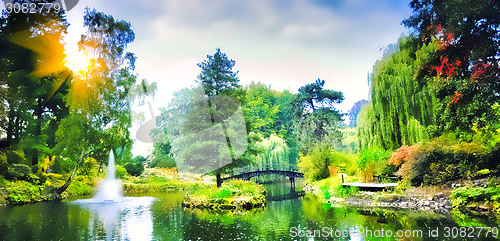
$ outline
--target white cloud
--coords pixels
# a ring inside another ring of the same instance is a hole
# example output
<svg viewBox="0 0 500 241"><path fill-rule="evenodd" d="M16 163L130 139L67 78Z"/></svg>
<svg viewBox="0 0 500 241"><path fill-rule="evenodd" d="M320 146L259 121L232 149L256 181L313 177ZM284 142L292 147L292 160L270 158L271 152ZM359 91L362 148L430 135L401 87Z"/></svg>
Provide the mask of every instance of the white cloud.
<svg viewBox="0 0 500 241"><path fill-rule="evenodd" d="M289 89L294 92L301 86L318 78L325 79L327 88L343 91L346 98L339 108L346 112L357 100L368 97L367 74L372 68L373 64L381 55L379 49L397 41L402 32L407 31L399 23L411 13L406 3L398 0L383 0L379 1L361 0L326 1L288 0L283 1L253 0L240 1L228 0L170 0L156 1L150 0L138 2L134 0L112 1L89 0L81 3L69 13L76 16L67 17L72 24L81 24L84 4L95 6L97 10L131 22L137 38L128 49L137 55L136 69L139 74L151 81L157 81L159 92L165 98L178 89L184 87L186 83L193 83L199 70L195 63L202 61L207 54L213 54L218 46L229 56L236 61L235 69L240 71L240 78L244 84L253 80L260 81L280 89ZM155 100L155 107L166 104L166 100Z"/></svg>

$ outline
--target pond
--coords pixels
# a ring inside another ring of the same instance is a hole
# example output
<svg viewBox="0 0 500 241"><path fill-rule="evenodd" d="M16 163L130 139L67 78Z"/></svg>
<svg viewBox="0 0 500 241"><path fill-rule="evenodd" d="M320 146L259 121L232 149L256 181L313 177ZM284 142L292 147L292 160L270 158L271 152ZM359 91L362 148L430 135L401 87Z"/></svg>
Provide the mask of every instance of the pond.
<svg viewBox="0 0 500 241"><path fill-rule="evenodd" d="M127 197L118 202L108 203L86 203L85 200L41 203L0 208L0 239L5 240L496 240L494 236L498 236L498 227L486 219L453 218L451 214L442 214L420 211L408 211L372 208L355 208L333 207L322 203L313 196L302 193L299 186L296 193L290 194L289 183L266 185L269 200L266 208L245 214L235 213L213 213L205 211L184 210L180 204L184 198L185 192L158 193L139 197ZM474 226L469 228L460 226Z"/></svg>

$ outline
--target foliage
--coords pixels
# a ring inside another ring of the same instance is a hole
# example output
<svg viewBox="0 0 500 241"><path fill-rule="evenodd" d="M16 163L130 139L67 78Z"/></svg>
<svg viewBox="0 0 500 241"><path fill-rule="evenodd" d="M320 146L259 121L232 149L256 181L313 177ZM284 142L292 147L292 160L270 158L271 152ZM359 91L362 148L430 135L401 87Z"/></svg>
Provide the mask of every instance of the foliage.
<svg viewBox="0 0 500 241"><path fill-rule="evenodd" d="M78 174L80 175L93 176L96 174L97 168L97 160L93 158L89 157L85 159L78 170Z"/></svg>
<svg viewBox="0 0 500 241"><path fill-rule="evenodd" d="M181 189L189 189L193 186L199 184L198 182L181 181L177 179L169 178L161 176L152 175L140 176L140 178L131 176L124 177L122 186L124 193L136 193L159 192L163 192Z"/></svg>
<svg viewBox="0 0 500 241"><path fill-rule="evenodd" d="M318 188L320 196L326 200L330 199L330 197L335 197L342 198L351 196L360 190L356 187L344 187L342 184L342 178L339 176L334 176L312 183L313 186ZM356 177L352 176L347 176L344 181L350 182L353 181L357 181Z"/></svg>
<svg viewBox="0 0 500 241"><path fill-rule="evenodd" d="M495 185L484 188L482 187L461 187L453 190L450 196L451 202L454 208L462 211L466 211L466 208L471 205L475 202L483 202L493 208L496 213L500 213L500 186Z"/></svg>
<svg viewBox="0 0 500 241"><path fill-rule="evenodd" d="M362 176L362 180L365 182L372 182L374 174L380 174L387 164L388 152L381 149L377 149L373 148L374 149L367 149L363 150L358 153L358 167L360 168Z"/></svg>
<svg viewBox="0 0 500 241"><path fill-rule="evenodd" d="M298 93L291 102L294 110L296 120L294 126L298 139L301 152L308 154L318 143L326 143L333 147L340 142L341 133L337 129L338 124L342 121L342 115L332 106L341 102L344 98L342 92L324 89L325 81L318 79L313 83L308 84L299 88Z"/></svg>
<svg viewBox="0 0 500 241"><path fill-rule="evenodd" d="M251 131L260 133L267 137L271 134L276 133L276 129L280 129L283 127L277 126L280 128L275 128L279 121L278 116L281 106L276 103L277 99L277 92L271 89L271 87L259 82L257 83L253 82L245 87L245 103L243 107L246 117L249 118L250 128Z"/></svg>
<svg viewBox="0 0 500 241"><path fill-rule="evenodd" d="M358 143L359 144L357 129L353 128L342 128L344 129L340 129L340 131L342 135L342 143L341 147L337 150L344 152L351 153L356 153L359 149Z"/></svg>
<svg viewBox="0 0 500 241"><path fill-rule="evenodd" d="M248 131L250 125L241 108L244 97L244 90L239 87L236 76L237 72L233 72L234 61L227 58L218 48L216 53L212 56L209 55L205 61L199 64L201 70L199 87L181 90L175 94L167 109L162 110L162 115L158 118L159 126L154 132L156 142L170 142L175 157L178 170L204 174L209 172L216 173L226 173L235 168L250 164L258 150L254 146L259 137Z"/></svg>
<svg viewBox="0 0 500 241"><path fill-rule="evenodd" d="M124 178L127 174L129 172L125 169L126 168L120 165L116 165L115 168L115 174L116 178L120 179Z"/></svg>
<svg viewBox="0 0 500 241"><path fill-rule="evenodd" d="M343 173L354 177L358 171L358 158L356 154L340 152L330 149L326 146L320 146L307 155L301 155L298 161L299 170L305 174L305 177L309 182L316 181L332 176L332 174Z"/></svg>
<svg viewBox="0 0 500 241"><path fill-rule="evenodd" d="M128 173L133 176L139 176L143 173L144 169L144 164L140 162L130 162L126 164L125 165L124 167Z"/></svg>
<svg viewBox="0 0 500 241"><path fill-rule="evenodd" d="M236 76L238 71L235 72L231 69L235 66L235 61L227 57L225 53L221 52L220 48L217 48L214 55L207 55L207 59L197 65L201 68L201 72L198 78L202 87L204 88L205 92L208 96L216 96L220 94L225 94L241 87L238 85L239 80Z"/></svg>
<svg viewBox="0 0 500 241"><path fill-rule="evenodd" d="M93 193L95 189L95 182L90 178L86 176L76 176L76 178L72 181L72 185L70 185L66 191L66 195L73 197L91 194L93 194Z"/></svg>
<svg viewBox="0 0 500 241"><path fill-rule="evenodd" d="M380 123L373 118L375 118L375 114L373 106L370 102L369 104L363 106L360 111L358 115L357 124L358 145L360 149L382 147L382 137L379 133L379 127Z"/></svg>
<svg viewBox="0 0 500 241"><path fill-rule="evenodd" d="M414 185L418 185L422 184L427 185L443 183L451 181L460 178L472 178L481 175L480 169L497 169L498 163L492 161L489 157L488 151L483 144L478 142L466 143L460 142L449 135L436 138L429 142L417 144L410 147L404 146L394 152L389 163L400 167L399 171L405 179Z"/></svg>
<svg viewBox="0 0 500 241"><path fill-rule="evenodd" d="M27 161L25 157L25 154L22 149L18 149L16 150L12 149L5 151L5 154L7 158L7 162L10 164L27 164Z"/></svg>
<svg viewBox="0 0 500 241"><path fill-rule="evenodd" d="M196 185L191 188L188 193L193 196L202 196L208 199L225 198L230 198L240 196L247 196L254 197L252 196L262 195L264 192L264 187L260 185L250 181L238 180L239 179L234 179L223 183L220 189L212 185L208 186L204 185Z"/></svg>
<svg viewBox="0 0 500 241"><path fill-rule="evenodd" d="M275 105L279 105L279 111L277 114L277 119L275 122L275 129L278 135L285 140L287 145L289 148L289 159L291 163L295 163L298 158L300 150L296 134L293 128L294 119L293 108L292 102L293 102L295 96L288 90L283 90L285 91L275 93Z"/></svg>
<svg viewBox="0 0 500 241"><path fill-rule="evenodd" d="M0 49L4 50L0 52L0 84L3 88L0 92L1 109L3 113L0 122L1 132L5 134L2 138L1 148L9 148L13 150L21 148L31 160L31 165L37 165L39 156L50 152L48 147L53 147L53 133L44 131L43 126L49 123L57 126L57 121L64 117L67 110L62 97L67 93L68 86L65 80L68 76L68 72L63 63L65 57L63 42L63 35L67 33L68 24L62 11L57 11L30 14L2 12L0 20Z"/></svg>
<svg viewBox="0 0 500 241"><path fill-rule="evenodd" d="M342 144L342 134L338 128L340 122L341 124L341 119L332 119L330 115L330 111L322 110L316 111L316 113L297 120L295 122L293 127L296 133L299 149L300 147L301 152L306 154L310 152L314 149L320 146L328 146L328 148L339 148Z"/></svg>
<svg viewBox="0 0 500 241"><path fill-rule="evenodd" d="M46 177L46 182L41 182L35 183L21 180L15 181L5 181L5 185L8 197L7 198L10 204L19 205L27 203L38 202L46 200L52 200L48 195L55 187L63 183L65 178L60 175L54 174L44 174ZM83 176L76 176L73 180L72 185L63 193L62 197L71 197L90 194L94 191L95 181L91 178Z"/></svg>
<svg viewBox="0 0 500 241"><path fill-rule="evenodd" d="M7 156L6 156L4 152L0 152L0 175L4 175L6 172L8 168Z"/></svg>
<svg viewBox="0 0 500 241"><path fill-rule="evenodd" d="M344 173L351 176L355 176L357 174L358 170L357 161L358 163L358 157L356 154L350 153L339 152L334 150L331 150L331 159L329 165L338 168L338 170L342 173Z"/></svg>
<svg viewBox="0 0 500 241"><path fill-rule="evenodd" d="M169 168L176 167L176 163L174 158L172 157L173 155L171 151L171 145L167 138L165 137L164 136L165 140L164 142L157 142L153 144L154 148L153 153L153 160L147 165L152 168L156 167L161 168Z"/></svg>
<svg viewBox="0 0 500 241"><path fill-rule="evenodd" d="M57 160L67 162L65 166L76 169L87 157L91 157L102 163L106 161L111 150L115 150L116 163L122 163L121 159L129 159L132 143L129 132L132 119L131 105L134 101L146 95L154 93L154 85L150 85L144 80L139 84L137 80L137 75L133 73L135 57L132 53L125 52L127 45L133 41L135 36L129 23L123 20L117 21L111 16L94 10L86 9L84 20L84 24L87 28L87 33L82 35L79 45L80 49L87 51L91 60L91 66L82 74L72 76L71 87L67 99L67 103L70 108L70 112L67 117L63 119L56 133L57 144L55 148L61 156L66 157Z"/></svg>
<svg viewBox="0 0 500 241"><path fill-rule="evenodd" d="M302 173L304 173L306 180L309 182L320 180L329 177L329 171L328 167L331 162L334 162L332 154L328 147L318 147L313 150L307 155L300 155L297 165Z"/></svg>
<svg viewBox="0 0 500 241"><path fill-rule="evenodd" d="M436 122L433 135L438 136L445 131L453 131L458 130L462 140L470 141L464 136L471 132L471 128L476 124L481 128L488 128L499 120L495 117L493 105L500 101L500 87L499 83L500 73L498 58L500 51L500 34L498 30L500 25L500 17L497 13L500 9L500 3L496 1L478 1L465 0L461 1L413 0L410 4L414 14L402 22L407 26L414 29L418 32L423 45L432 43L438 46L438 50L435 55L429 56L429 60L421 66L417 75L422 85L429 85L434 87L438 102Z"/></svg>
<svg viewBox="0 0 500 241"><path fill-rule="evenodd" d="M257 167L271 166L278 167L288 167L289 164L294 164L289 162L289 149L284 140L272 133L269 137L264 139L260 142L256 142L256 147L262 151L255 157L254 165Z"/></svg>
<svg viewBox="0 0 500 241"><path fill-rule="evenodd" d="M30 167L24 164L11 164L8 169L5 177L10 180L24 180L28 181L31 180L30 174L32 174Z"/></svg>
<svg viewBox="0 0 500 241"><path fill-rule="evenodd" d="M422 86L415 78L415 72L419 69L418 62L424 61L421 56L432 54L435 49L426 45L419 48L417 44L418 40L413 36L399 38L397 44L389 46L381 59L376 62L370 77L371 93L371 102L364 107L358 116L358 125L360 145L360 149L371 148L381 148L385 150L393 150L403 145L411 145L423 140L428 140L428 135L424 127L433 124L434 110L434 102L432 93L427 86Z"/></svg>
<svg viewBox="0 0 500 241"><path fill-rule="evenodd" d="M171 168L176 166L176 163L174 158L169 156L163 156L161 157L157 157L151 161L148 165L148 167L153 168L157 167L158 168Z"/></svg>
<svg viewBox="0 0 500 241"><path fill-rule="evenodd" d="M17 205L21 205L25 203L29 203L35 201L40 200L40 197L41 187L30 183L28 182L17 182L16 187L8 189L8 195L7 200L12 204Z"/></svg>

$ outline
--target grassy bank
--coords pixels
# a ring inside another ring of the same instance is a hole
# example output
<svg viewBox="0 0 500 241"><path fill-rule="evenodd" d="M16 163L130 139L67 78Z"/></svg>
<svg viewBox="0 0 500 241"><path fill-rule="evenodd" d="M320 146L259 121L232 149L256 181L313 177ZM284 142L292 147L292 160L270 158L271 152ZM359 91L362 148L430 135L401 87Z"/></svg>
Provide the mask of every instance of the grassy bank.
<svg viewBox="0 0 500 241"><path fill-rule="evenodd" d="M126 176L122 177L122 187L124 194L130 194L154 192L161 192L179 190L187 190L191 189L195 186L201 186L208 185L205 183L211 183L210 180L199 175L185 174L179 175L177 172L170 169L152 168L148 168L143 174L138 177L130 176Z"/></svg>
<svg viewBox="0 0 500 241"><path fill-rule="evenodd" d="M0 203L18 205L37 202L54 200L58 199L78 196L92 194L94 191L96 184L96 178L92 178L87 176L77 176L73 179L71 184L66 191L62 193L60 197L53 196L53 191L64 184L69 176L67 175L51 174L46 174L46 178L43 182L39 181L13 180L6 180L0 174L0 187L5 189L1 198L0 199L4 199Z"/></svg>
<svg viewBox="0 0 500 241"><path fill-rule="evenodd" d="M220 188L217 188L216 185L195 185L189 190L185 200L182 206L189 208L207 209L214 210L239 210L237 209L248 210L260 207L264 207L266 203L264 187L251 181L235 180L229 180L231 181L224 182Z"/></svg>
<svg viewBox="0 0 500 241"><path fill-rule="evenodd" d="M451 193L450 198L454 208L459 212L475 215L495 214L495 216L500 215L500 179L496 176L495 178L483 179L467 182L459 187L452 190Z"/></svg>
<svg viewBox="0 0 500 241"><path fill-rule="evenodd" d="M409 186L405 186L403 182L400 183L400 187L390 191L372 192L365 192L350 188L343 188L341 178L337 177L330 177L319 181L312 182L306 185L305 190L318 196L323 202L338 205L344 205L366 207L380 207L403 208L418 209L427 210L440 213L447 213L452 212L454 216L466 220L470 219L474 217L487 216L499 220L500 214L500 178L496 177L492 177L479 179L463 179L457 180L443 184L417 187ZM344 181L349 182L358 181L356 177L347 177Z"/></svg>

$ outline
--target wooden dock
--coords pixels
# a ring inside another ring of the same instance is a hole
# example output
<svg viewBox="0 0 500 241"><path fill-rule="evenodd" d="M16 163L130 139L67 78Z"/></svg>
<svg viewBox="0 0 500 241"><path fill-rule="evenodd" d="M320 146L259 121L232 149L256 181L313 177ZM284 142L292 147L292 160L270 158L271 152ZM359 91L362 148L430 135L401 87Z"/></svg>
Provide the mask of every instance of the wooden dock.
<svg viewBox="0 0 500 241"><path fill-rule="evenodd" d="M343 187L357 187L361 190L368 191L380 191L389 189L394 188L398 186L398 183L366 183L356 182L352 182L350 183L342 183Z"/></svg>

